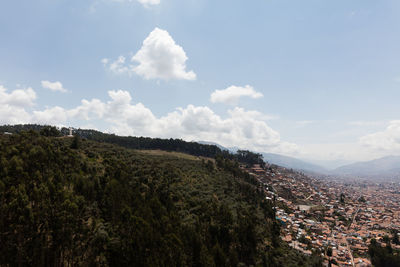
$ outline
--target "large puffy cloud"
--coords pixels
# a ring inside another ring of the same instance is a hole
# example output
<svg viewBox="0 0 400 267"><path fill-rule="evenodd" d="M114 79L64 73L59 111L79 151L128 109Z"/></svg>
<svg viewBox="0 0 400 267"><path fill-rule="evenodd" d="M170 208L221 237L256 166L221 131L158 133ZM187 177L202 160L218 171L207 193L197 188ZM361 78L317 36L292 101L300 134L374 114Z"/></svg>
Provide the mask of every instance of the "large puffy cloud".
<svg viewBox="0 0 400 267"><path fill-rule="evenodd" d="M60 107L56 107L48 108L42 111L31 111L37 97L35 92L32 88L22 89L17 89L10 92L7 89L0 85L0 124L18 124L31 123L50 124L61 125L67 122L70 117L65 109Z"/></svg>
<svg viewBox="0 0 400 267"><path fill-rule="evenodd" d="M33 105L36 98L36 94L34 90L30 87L26 89L18 89L11 91L13 92L8 93L6 88L0 85L0 105L5 105L22 107L31 106Z"/></svg>
<svg viewBox="0 0 400 267"><path fill-rule="evenodd" d="M247 85L243 87L237 86L231 86L223 90L216 90L212 93L210 98L211 102L215 103L236 104L241 97L250 97L254 99L263 97L263 94L259 92L255 91L253 87L249 85Z"/></svg>
<svg viewBox="0 0 400 267"><path fill-rule="evenodd" d="M400 153L400 120L394 120L396 121L391 121L385 130L364 136L360 138L361 144L376 150L385 151L393 153Z"/></svg>
<svg viewBox="0 0 400 267"><path fill-rule="evenodd" d="M235 146L260 151L268 151L289 154L293 154L297 149L297 145L281 141L279 133L270 128L264 120L268 117L258 111L247 111L242 108L235 108L229 111L226 118L221 117L208 107L189 105L183 108L178 108L174 111L160 117L156 117L149 108L145 107L142 103L133 104L131 95L126 91L118 91L109 91L108 94L111 100L105 102L95 99L90 101L83 100L81 105L73 109L66 112L69 116L82 118L89 121L95 119L101 119L107 122L110 126L111 131L121 135L128 135L145 136L169 138L182 138L186 140L201 140L217 142L225 146ZM97 107L93 111L92 107Z"/></svg>
<svg viewBox="0 0 400 267"><path fill-rule="evenodd" d="M52 91L67 92L67 90L63 87L62 83L58 81L54 82L52 82L45 80L46 81L41 81L41 83L42 87L48 89Z"/></svg>
<svg viewBox="0 0 400 267"><path fill-rule="evenodd" d="M17 89L10 92L4 87L0 85L0 123L5 124L28 123L30 122L30 114L24 109L33 105L36 98L36 94L34 90L30 87L25 89Z"/></svg>
<svg viewBox="0 0 400 267"><path fill-rule="evenodd" d="M33 111L33 115L32 115L30 120L33 122L41 124L43 124L62 125L66 123L68 119L68 115L64 109L60 107L56 106L56 107L49 108L42 111Z"/></svg>
<svg viewBox="0 0 400 267"><path fill-rule="evenodd" d="M131 58L131 62L127 64L125 56L120 56L116 61L111 61L108 59L103 59L102 62L107 69L116 74L131 74L135 73L147 79L158 79L169 80L173 79L182 80L196 80L196 74L192 71L186 71L186 62L188 58L185 52L181 46L177 45L173 39L167 31L157 28L155 28L143 42L143 44L139 51Z"/></svg>
<svg viewBox="0 0 400 267"><path fill-rule="evenodd" d="M7 104L0 104L0 124L20 124L29 123L30 121L30 115L24 108L16 106L12 106Z"/></svg>
<svg viewBox="0 0 400 267"><path fill-rule="evenodd" d="M105 111L105 104L101 101L98 99L93 99L90 101L84 99L84 100L81 101L81 105L76 107L76 108L69 110L68 111L68 116L75 119L85 120L88 121L92 119L98 118L102 118Z"/></svg>
<svg viewBox="0 0 400 267"><path fill-rule="evenodd" d="M242 108L235 108L228 111L227 117L222 117L206 106L199 106L189 105L175 110L160 117L156 117L151 110L141 103L132 103L132 98L129 92L120 90L108 91L109 101L102 101L98 99L84 100L75 108L67 109L57 106L31 112L27 112L23 107L6 105L0 106L0 123L35 123L59 125L75 124L78 120L87 124L96 125L99 121L101 125L109 125L107 129L101 129L123 135L130 135L169 138L181 138L188 141L199 140L216 142L228 147L236 146L261 152L272 152L288 154L293 154L297 149L297 145L281 141L279 133L269 127L265 121L268 117L258 111L248 111Z"/></svg>
<svg viewBox="0 0 400 267"><path fill-rule="evenodd" d="M140 50L132 57L132 61L138 62L140 64L133 70L138 74L142 76L146 79L152 79L156 78L165 79L181 79L192 80L196 79L196 74L192 71L186 71L186 65L187 57L185 52L181 46L177 45L168 32L159 28L155 28L144 41Z"/></svg>

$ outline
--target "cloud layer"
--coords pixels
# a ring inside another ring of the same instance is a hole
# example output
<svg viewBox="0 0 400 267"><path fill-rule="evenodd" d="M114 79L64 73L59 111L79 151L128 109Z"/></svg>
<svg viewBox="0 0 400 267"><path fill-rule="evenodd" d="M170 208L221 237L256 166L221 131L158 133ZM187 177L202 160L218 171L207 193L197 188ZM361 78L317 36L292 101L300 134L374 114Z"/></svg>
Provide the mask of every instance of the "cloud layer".
<svg viewBox="0 0 400 267"><path fill-rule="evenodd" d="M10 92L4 87L0 85L0 123L7 123L11 124L20 123L25 123L29 122L30 115L25 111L25 107L33 106L36 99L36 95L35 91L31 88L21 89L17 89L11 92Z"/></svg>
<svg viewBox="0 0 400 267"><path fill-rule="evenodd" d="M167 31L157 28L155 28L143 42L142 46L138 52L131 58L130 63L127 63L125 57L121 56L116 60L112 62L108 59L103 59L102 62L107 69L116 74L127 74L131 75L134 73L141 76L145 79L156 79L169 80L173 79L180 80L196 80L196 74L192 71L186 71L186 62L188 58L185 52L181 46L177 45L173 39Z"/></svg>
<svg viewBox="0 0 400 267"><path fill-rule="evenodd" d="M211 95L211 99L210 97L211 102L216 103L222 103L229 104L233 105L237 103L241 97L249 97L255 99L263 97L263 94L259 92L255 91L253 87L249 85L247 85L243 87L237 86L231 86L223 90L215 90Z"/></svg>
<svg viewBox="0 0 400 267"><path fill-rule="evenodd" d="M360 138L361 144L373 149L383 151L387 151L393 153L400 153L400 120L391 121L385 130L364 136Z"/></svg>
<svg viewBox="0 0 400 267"><path fill-rule="evenodd" d="M180 138L190 141L195 140L212 141L228 147L235 146L253 150L289 154L294 154L298 150L297 145L281 141L279 133L269 127L265 121L265 115L256 111L249 111L237 107L228 111L228 115L225 119L206 106L199 106L189 105L185 107L181 107L161 117L156 117L151 110L141 103L132 104L132 97L128 91L117 90L108 92L109 100L105 102L98 99L84 100L77 107L70 109L56 106L39 111L28 112L23 106L18 105L21 101L14 101L11 96L22 93L17 90L7 94L4 89L0 89L8 98L10 103L5 103L0 109L0 114L7 116L0 116L0 124L14 123L37 123L59 125L72 124L70 122L83 121L87 124L96 125L97 122L104 122L111 127L103 130L108 130L117 134L126 135L145 136L167 138ZM32 98L22 97L28 105L36 96L30 87L22 92ZM18 116L10 116L13 114L21 114Z"/></svg>

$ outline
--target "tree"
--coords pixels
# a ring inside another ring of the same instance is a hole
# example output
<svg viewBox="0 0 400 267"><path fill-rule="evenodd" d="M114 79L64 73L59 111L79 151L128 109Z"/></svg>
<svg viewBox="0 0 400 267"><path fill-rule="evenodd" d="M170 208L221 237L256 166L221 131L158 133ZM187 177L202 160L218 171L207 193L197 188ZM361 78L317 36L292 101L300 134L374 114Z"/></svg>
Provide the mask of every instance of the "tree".
<svg viewBox="0 0 400 267"><path fill-rule="evenodd" d="M332 248L333 247L328 247L327 250L327 255L328 257L332 257L332 251L333 253Z"/></svg>
<svg viewBox="0 0 400 267"><path fill-rule="evenodd" d="M388 266L393 267L399 267L400 265L400 256L398 251L394 251L390 245L386 245L386 247L382 247L375 239L371 239L371 243L368 249L369 255L370 255L372 264L377 267L384 267Z"/></svg>
<svg viewBox="0 0 400 267"><path fill-rule="evenodd" d="M366 201L364 197L365 196L361 196L358 200L360 202L365 203Z"/></svg>
<svg viewBox="0 0 400 267"><path fill-rule="evenodd" d="M344 193L341 193L340 196L340 203L345 203L345 199L346 197Z"/></svg>
<svg viewBox="0 0 400 267"><path fill-rule="evenodd" d="M47 137L57 137L61 135L61 133L56 127L52 126L47 126L45 127L40 130L40 134Z"/></svg>
<svg viewBox="0 0 400 267"><path fill-rule="evenodd" d="M70 147L73 149L79 149L81 144L81 140L80 136L76 134L75 136L74 134L73 140Z"/></svg>
<svg viewBox="0 0 400 267"><path fill-rule="evenodd" d="M397 230L393 230L392 232L393 236L392 241L394 244L398 245L400 244L399 235L398 231Z"/></svg>

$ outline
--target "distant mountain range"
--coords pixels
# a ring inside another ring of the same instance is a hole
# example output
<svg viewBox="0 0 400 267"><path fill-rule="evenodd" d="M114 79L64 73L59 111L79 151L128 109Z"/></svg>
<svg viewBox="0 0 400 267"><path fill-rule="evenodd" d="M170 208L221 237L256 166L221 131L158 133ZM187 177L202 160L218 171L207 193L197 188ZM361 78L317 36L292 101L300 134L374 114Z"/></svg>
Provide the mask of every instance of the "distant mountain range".
<svg viewBox="0 0 400 267"><path fill-rule="evenodd" d="M262 153L263 157L266 162L288 168L304 171L310 173L327 175L360 178L374 178L389 179L400 178L400 156L388 156L370 161L358 162L341 166L332 170L321 166L318 164L311 163L303 160L292 157L271 153ZM223 150L227 150L235 153L238 149L237 147L227 148L216 143L212 142L203 142L198 143L215 145Z"/></svg>
<svg viewBox="0 0 400 267"><path fill-rule="evenodd" d="M364 177L396 178L400 177L400 156L388 156L381 158L364 162L359 162L343 166L336 169L330 172L337 175L351 176Z"/></svg>
<svg viewBox="0 0 400 267"><path fill-rule="evenodd" d="M318 165L307 162L296 158L272 153L260 153L263 155L264 161L269 162L267 163L278 165L287 168L299 170L316 173L326 173L328 170L325 168ZM227 150L235 154L239 149L238 147L232 147L228 148L218 144L214 142L202 141L196 141L201 144L215 145L223 150Z"/></svg>
<svg viewBox="0 0 400 267"><path fill-rule="evenodd" d="M288 168L291 168L308 172L319 174L344 177L359 178L370 178L383 180L392 179L400 179L400 156L388 156L381 158L363 162L358 162L341 166L333 170L329 170L316 164L311 163L294 158L275 154L264 153L264 159L269 162L278 165Z"/></svg>
<svg viewBox="0 0 400 267"><path fill-rule="evenodd" d="M326 173L328 170L318 165L314 164L295 158L287 156L271 153L262 153L264 160L272 164L278 165L286 168L290 168L300 170L311 172L322 173Z"/></svg>

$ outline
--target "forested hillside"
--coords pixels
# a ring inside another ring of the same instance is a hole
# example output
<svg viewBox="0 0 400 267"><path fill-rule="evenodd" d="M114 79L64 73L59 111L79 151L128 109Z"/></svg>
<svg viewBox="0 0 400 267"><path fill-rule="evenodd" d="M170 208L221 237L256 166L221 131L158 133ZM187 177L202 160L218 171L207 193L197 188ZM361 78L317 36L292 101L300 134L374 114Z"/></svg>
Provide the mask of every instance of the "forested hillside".
<svg viewBox="0 0 400 267"><path fill-rule="evenodd" d="M0 265L5 266L239 266L319 266L318 256L306 257L287 247L279 238L280 226L277 222L271 203L266 201L253 178L239 169L237 161L219 156L216 160L176 153L146 153L114 145L77 138L55 137L46 137L46 131L38 132L31 131L10 135L0 135Z"/></svg>
<svg viewBox="0 0 400 267"><path fill-rule="evenodd" d="M134 149L155 150L173 151L185 153L197 156L201 156L214 158L218 156L235 160L248 164L264 164L261 154L240 150L233 154L226 150L221 149L215 145L203 144L195 142L189 142L179 139L166 139L145 137L127 136L120 136L113 134L104 133L96 130L84 129L73 129L74 134L86 139L101 142L119 145L128 148ZM59 132L56 127L51 126L34 124L21 124L19 125L4 125L0 126L0 132L18 133L31 130L37 131L46 136L67 136L71 130L62 127Z"/></svg>

